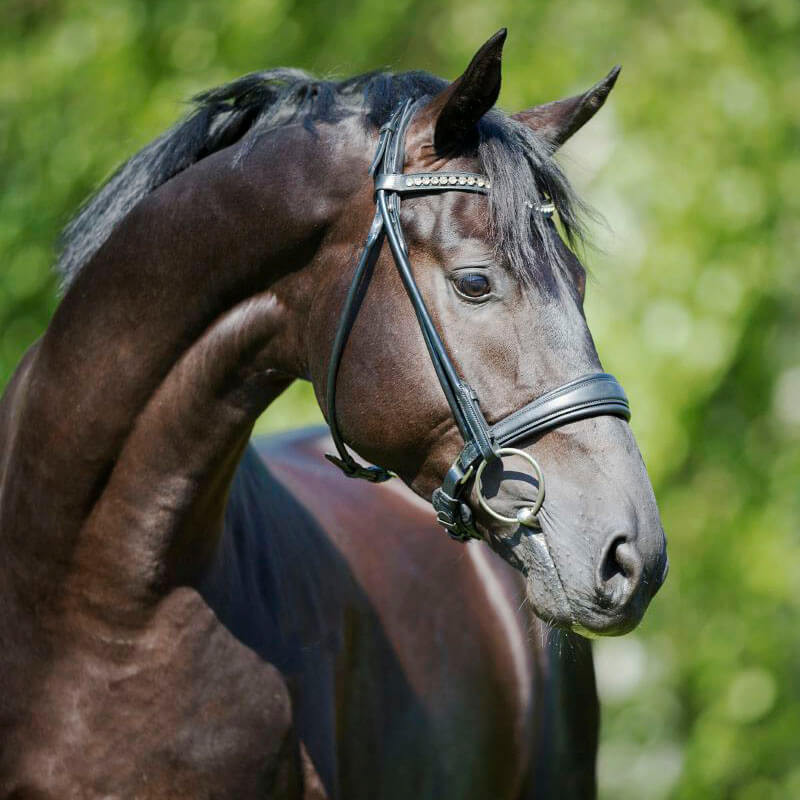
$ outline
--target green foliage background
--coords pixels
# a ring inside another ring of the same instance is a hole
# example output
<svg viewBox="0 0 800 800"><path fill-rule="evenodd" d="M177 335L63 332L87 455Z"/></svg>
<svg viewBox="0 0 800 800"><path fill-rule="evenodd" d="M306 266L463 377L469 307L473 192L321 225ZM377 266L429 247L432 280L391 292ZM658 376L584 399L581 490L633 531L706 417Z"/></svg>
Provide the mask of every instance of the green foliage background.
<svg viewBox="0 0 800 800"><path fill-rule="evenodd" d="M588 317L607 368L619 376L632 398L635 430L656 485L670 542L672 574L637 633L595 647L605 716L599 775L606 798L800 798L800 272L800 4L795 0L653 0L574 0L570 3L379 0L192 0L3 0L0 11L0 379L4 384L24 350L45 327L58 298L51 266L56 234L82 199L119 163L173 122L192 93L251 70L286 64L341 76L377 67L423 68L454 78L481 42L503 24L509 27L500 104L511 111L583 89L620 61L623 75L607 106L561 155L570 174L609 222L595 231L600 250L586 255L595 277L589 288ZM259 427L267 430L321 419L307 386L297 385L269 411Z"/></svg>

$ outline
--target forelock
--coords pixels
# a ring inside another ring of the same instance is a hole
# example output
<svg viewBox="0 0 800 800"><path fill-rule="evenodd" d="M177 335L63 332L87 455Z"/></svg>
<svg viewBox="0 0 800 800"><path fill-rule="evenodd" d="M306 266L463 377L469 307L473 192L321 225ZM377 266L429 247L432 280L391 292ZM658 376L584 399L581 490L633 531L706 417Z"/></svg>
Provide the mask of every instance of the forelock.
<svg viewBox="0 0 800 800"><path fill-rule="evenodd" d="M565 267L562 257L549 232L547 216L536 211L537 206L552 203L569 244L573 246L585 240L583 219L592 213L577 195L553 156L548 144L528 127L497 110L493 110L484 116L479 126L478 159L482 170L490 180L492 188L489 194L490 228L498 253L505 259L513 273L525 283L541 277L541 269L561 269Z"/></svg>

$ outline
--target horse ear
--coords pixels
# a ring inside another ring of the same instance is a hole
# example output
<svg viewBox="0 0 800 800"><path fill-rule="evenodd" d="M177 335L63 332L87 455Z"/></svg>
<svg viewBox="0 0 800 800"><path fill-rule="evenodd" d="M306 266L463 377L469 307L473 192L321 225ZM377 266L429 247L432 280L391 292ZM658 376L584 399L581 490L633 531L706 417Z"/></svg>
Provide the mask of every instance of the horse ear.
<svg viewBox="0 0 800 800"><path fill-rule="evenodd" d="M621 67L616 65L606 77L583 94L537 106L513 115L514 119L528 126L549 143L554 151L559 147L588 121L602 106L617 80Z"/></svg>
<svg viewBox="0 0 800 800"><path fill-rule="evenodd" d="M501 57L503 47L508 31L504 28L496 33L479 49L462 75L432 99L422 112L421 118L434 124L434 148L438 154L449 153L474 134L478 121L495 103L499 94L501 81Z"/></svg>

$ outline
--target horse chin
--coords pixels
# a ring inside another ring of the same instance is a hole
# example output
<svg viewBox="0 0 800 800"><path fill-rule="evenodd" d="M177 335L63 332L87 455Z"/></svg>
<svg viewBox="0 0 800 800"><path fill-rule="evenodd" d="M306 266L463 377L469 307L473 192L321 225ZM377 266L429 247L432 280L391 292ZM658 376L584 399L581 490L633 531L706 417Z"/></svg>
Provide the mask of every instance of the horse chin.
<svg viewBox="0 0 800 800"><path fill-rule="evenodd" d="M570 627L573 632L588 639L599 639L620 636L628 633L638 625L639 620L633 620L622 626L590 628L578 622L573 622Z"/></svg>
<svg viewBox="0 0 800 800"><path fill-rule="evenodd" d="M647 601L640 601L629 606L622 612L615 614L610 614L601 608L592 608L575 615L571 628L576 633L589 639L605 638L625 635L635 629L640 624L647 606Z"/></svg>

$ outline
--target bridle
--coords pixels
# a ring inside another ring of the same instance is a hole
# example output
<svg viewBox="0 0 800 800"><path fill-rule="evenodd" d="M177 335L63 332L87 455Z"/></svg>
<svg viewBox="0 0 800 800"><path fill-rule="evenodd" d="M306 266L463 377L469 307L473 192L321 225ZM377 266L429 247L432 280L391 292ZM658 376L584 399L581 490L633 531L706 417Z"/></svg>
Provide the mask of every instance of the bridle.
<svg viewBox="0 0 800 800"><path fill-rule="evenodd" d="M470 478L475 476L480 504L490 516L508 523L537 527L537 515L545 496L544 476L537 462L526 452L510 447L518 441L588 417L610 415L630 420L630 409L624 390L614 377L605 373L588 374L548 392L489 427L473 389L459 377L436 329L412 273L399 216L401 196L449 191L460 191L487 194L492 186L484 175L460 172L403 173L405 154L405 135L417 105L409 99L380 130L378 147L368 173L374 176L376 211L347 294L331 352L327 378L327 421L339 456L325 456L347 475L377 483L389 479L394 473L379 466L360 465L348 452L336 420L336 382L342 355L385 237L388 241L399 274L413 306L430 358L465 446L446 474L442 486L433 491L432 502L438 521L453 538L462 541L482 537L474 525L471 509L462 498ZM500 515L489 506L483 494L481 479L485 465L512 453L526 459L536 474L538 489L534 506L521 509L515 518ZM533 213L552 214L553 206L535 206Z"/></svg>

